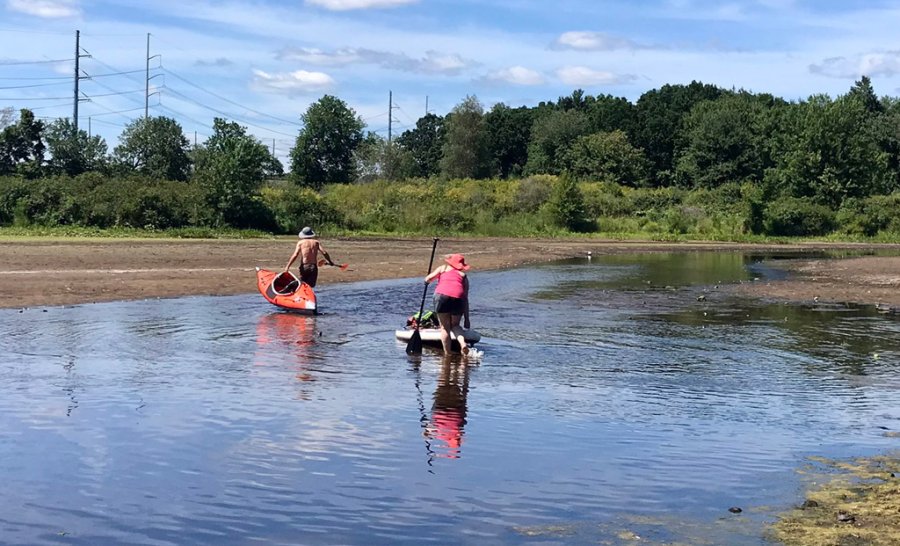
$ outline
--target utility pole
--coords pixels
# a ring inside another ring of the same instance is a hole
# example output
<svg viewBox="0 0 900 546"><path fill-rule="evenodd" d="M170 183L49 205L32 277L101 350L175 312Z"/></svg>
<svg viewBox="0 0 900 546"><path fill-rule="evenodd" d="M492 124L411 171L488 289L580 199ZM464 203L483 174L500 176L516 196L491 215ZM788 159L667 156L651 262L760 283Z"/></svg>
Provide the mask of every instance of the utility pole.
<svg viewBox="0 0 900 546"><path fill-rule="evenodd" d="M91 135L92 137L91 115L88 118L88 134L89 138Z"/></svg>
<svg viewBox="0 0 900 546"><path fill-rule="evenodd" d="M387 140L388 146L390 146L392 133L392 112L393 108L392 101L392 91L389 91L389 100L388 123L388 136Z"/></svg>
<svg viewBox="0 0 900 546"><path fill-rule="evenodd" d="M272 147L272 152L271 154L273 158L275 157L275 153L276 139L273 138Z"/></svg>
<svg viewBox="0 0 900 546"><path fill-rule="evenodd" d="M90 57L90 55L81 53L80 40L80 30L76 30L75 45L75 59L74 82L73 111L73 122L76 134L78 130L79 116L78 110L79 104L82 100L88 100L80 97L79 83L82 78L80 68L80 58L85 57Z"/></svg>
<svg viewBox="0 0 900 546"><path fill-rule="evenodd" d="M150 91L150 81L152 78L150 75L150 61L154 58L159 57L159 55L150 56L150 38L151 34L147 32L146 57L145 86L145 113L144 117L147 118L149 114L149 98L151 94Z"/></svg>
<svg viewBox="0 0 900 546"><path fill-rule="evenodd" d="M426 94L425 103L425 115L427 116L429 112L429 98Z"/></svg>
<svg viewBox="0 0 900 546"><path fill-rule="evenodd" d="M75 49L74 89L73 112L73 120L76 133L78 129L78 116L79 94L79 88L80 68L79 64L80 54L80 30L76 30Z"/></svg>

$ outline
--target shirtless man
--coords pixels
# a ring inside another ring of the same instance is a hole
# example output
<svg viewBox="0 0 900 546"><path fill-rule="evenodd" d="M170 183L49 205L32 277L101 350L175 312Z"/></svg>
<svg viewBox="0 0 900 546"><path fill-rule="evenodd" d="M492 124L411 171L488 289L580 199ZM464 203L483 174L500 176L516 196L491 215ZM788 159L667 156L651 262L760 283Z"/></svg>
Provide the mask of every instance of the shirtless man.
<svg viewBox="0 0 900 546"><path fill-rule="evenodd" d="M317 282L318 269L317 258L320 251L330 266L334 264L328 253L316 239L316 235L310 227L304 227L299 233L299 240L293 253L283 271L288 271L296 259L300 256L300 279L311 287L315 287Z"/></svg>

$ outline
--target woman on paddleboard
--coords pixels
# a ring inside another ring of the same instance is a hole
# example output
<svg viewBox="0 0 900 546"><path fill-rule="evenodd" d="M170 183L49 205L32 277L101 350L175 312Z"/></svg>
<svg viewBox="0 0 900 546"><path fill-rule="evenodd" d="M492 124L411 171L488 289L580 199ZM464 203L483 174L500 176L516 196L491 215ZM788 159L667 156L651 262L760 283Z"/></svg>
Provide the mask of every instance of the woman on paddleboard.
<svg viewBox="0 0 900 546"><path fill-rule="evenodd" d="M449 254L444 257L445 264L438 266L425 278L426 285L436 278L438 282L434 294L434 305L440 326L441 343L445 354L449 354L451 350L451 332L459 344L463 354L469 353L463 330L460 326L461 320L464 316L464 328L470 328L468 297L469 283L466 273L470 268L462 254Z"/></svg>

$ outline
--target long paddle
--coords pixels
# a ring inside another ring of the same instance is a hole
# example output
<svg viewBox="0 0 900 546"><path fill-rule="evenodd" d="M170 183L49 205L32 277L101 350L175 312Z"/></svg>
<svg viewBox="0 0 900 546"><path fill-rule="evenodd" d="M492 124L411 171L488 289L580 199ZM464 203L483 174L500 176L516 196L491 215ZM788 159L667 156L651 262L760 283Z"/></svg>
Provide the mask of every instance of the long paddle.
<svg viewBox="0 0 900 546"><path fill-rule="evenodd" d="M406 354L422 354L422 342L421 335L419 331L419 319L415 323L415 329L407 345L406 350ZM439 239L435 237L433 240L433 245L427 274L431 272L434 257L437 244ZM423 294L420 306L420 310L418 316L421 319L424 309L424 305L428 289L428 283L425 283Z"/></svg>

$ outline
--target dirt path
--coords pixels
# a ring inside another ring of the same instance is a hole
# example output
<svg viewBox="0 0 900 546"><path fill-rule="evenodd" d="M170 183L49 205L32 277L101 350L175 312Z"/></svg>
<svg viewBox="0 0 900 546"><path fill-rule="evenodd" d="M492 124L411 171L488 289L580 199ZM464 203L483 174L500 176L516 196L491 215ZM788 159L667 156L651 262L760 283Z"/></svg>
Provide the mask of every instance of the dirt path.
<svg viewBox="0 0 900 546"><path fill-rule="evenodd" d="M14 240L0 241L0 308L42 306L190 295L225 295L255 292L255 267L281 269L292 251L295 238L262 240ZM858 245L809 244L773 246L719 243L671 243L536 239L468 238L441 240L437 253L463 252L476 271L579 256L639 252L766 250L810 252L844 248L861 249L872 248ZM749 295L789 300L807 300L816 295L841 301L900 304L900 258L865 257L846 260L812 260L791 262L788 266L801 273L796 280L735 287ZM336 261L351 265L347 271L326 267L320 271L320 284L424 276L431 247L431 238L384 239L323 239L323 243ZM900 245L894 245L890 247L900 253Z"/></svg>

